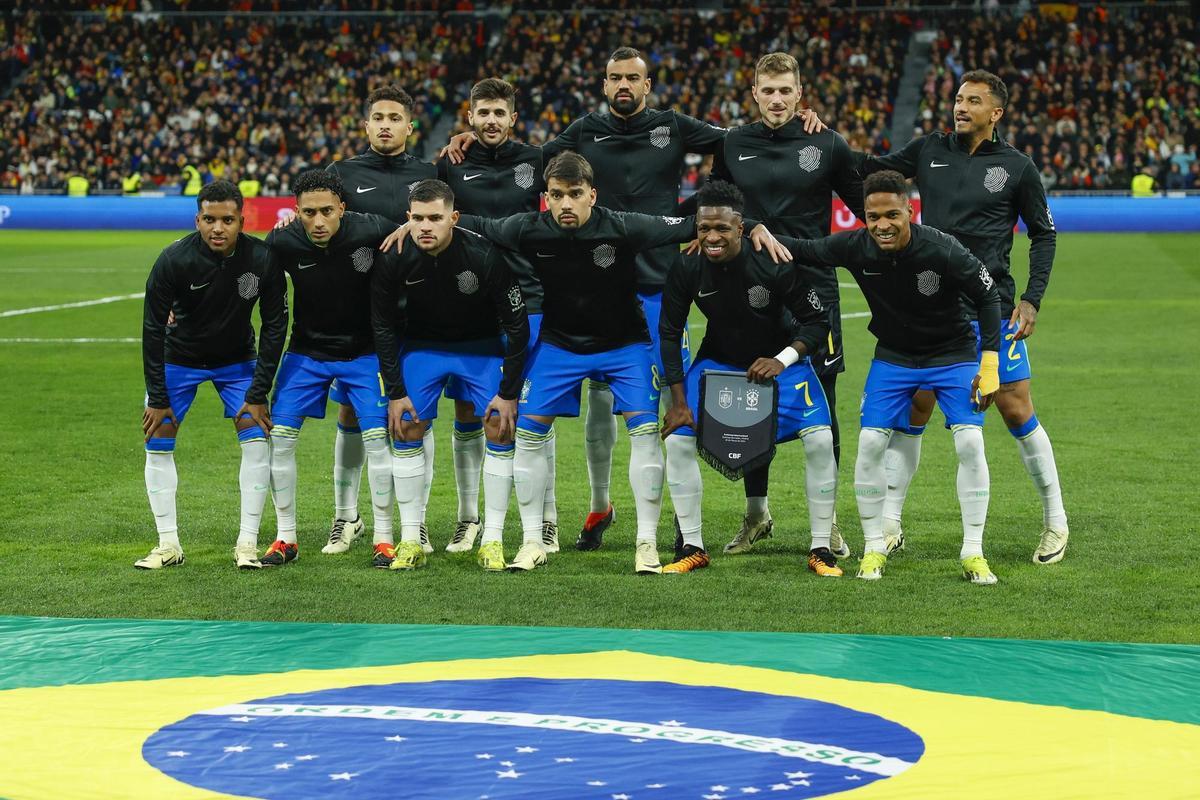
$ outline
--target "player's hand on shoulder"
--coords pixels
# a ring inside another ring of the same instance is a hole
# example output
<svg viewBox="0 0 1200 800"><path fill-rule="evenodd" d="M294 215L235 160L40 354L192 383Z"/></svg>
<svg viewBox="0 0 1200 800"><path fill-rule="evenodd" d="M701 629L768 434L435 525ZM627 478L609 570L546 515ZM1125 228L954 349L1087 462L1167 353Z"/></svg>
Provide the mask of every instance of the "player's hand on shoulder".
<svg viewBox="0 0 1200 800"><path fill-rule="evenodd" d="M517 399L506 400L497 395L490 401L485 411L484 418L485 425L496 426L498 438L505 442L511 441L515 433L517 414Z"/></svg>
<svg viewBox="0 0 1200 800"><path fill-rule="evenodd" d="M747 379L753 382L762 384L769 383L785 369L784 364L773 357L762 357L755 360L747 371Z"/></svg>
<svg viewBox="0 0 1200 800"><path fill-rule="evenodd" d="M175 415L171 407L163 408L158 408L146 407L143 412L142 427L146 442L148 441L165 425L173 425Z"/></svg>
<svg viewBox="0 0 1200 800"><path fill-rule="evenodd" d="M765 248L775 264L793 261L792 253L781 243L775 237L761 222L751 232L750 239L755 251L759 252Z"/></svg>
<svg viewBox="0 0 1200 800"><path fill-rule="evenodd" d="M1021 300L1016 306L1010 319L1010 325L1018 325L1014 339L1019 341L1032 336L1036 325L1038 310L1029 301Z"/></svg>
<svg viewBox="0 0 1200 800"><path fill-rule="evenodd" d="M278 219L272 229L277 231L286 227L297 218L294 211L290 209L285 209L278 212Z"/></svg>
<svg viewBox="0 0 1200 800"><path fill-rule="evenodd" d="M474 132L469 131L453 135L449 142L438 154L438 158L448 158L452 164L457 165L461 163L465 158L466 151L475 143L476 139Z"/></svg>
<svg viewBox="0 0 1200 800"><path fill-rule="evenodd" d="M690 256L698 254L701 250L701 245L698 239L693 239L683 247L683 253Z"/></svg>
<svg viewBox="0 0 1200 800"><path fill-rule="evenodd" d="M797 115L803 121L804 131L809 134L817 133L827 129L827 127L812 108L807 108L799 111Z"/></svg>
<svg viewBox="0 0 1200 800"><path fill-rule="evenodd" d="M410 223L406 222L400 226L383 240L379 247L379 251L386 252L394 248L397 253L401 252L403 248L403 244L409 233L410 227Z"/></svg>

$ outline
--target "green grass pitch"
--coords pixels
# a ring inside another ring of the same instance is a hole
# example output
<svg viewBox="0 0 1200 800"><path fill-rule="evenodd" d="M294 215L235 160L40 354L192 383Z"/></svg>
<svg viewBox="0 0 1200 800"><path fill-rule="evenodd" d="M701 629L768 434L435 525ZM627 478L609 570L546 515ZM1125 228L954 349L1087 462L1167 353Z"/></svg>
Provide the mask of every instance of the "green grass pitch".
<svg viewBox="0 0 1200 800"><path fill-rule="evenodd" d="M711 568L685 577L640 578L632 574L633 506L627 479L628 438L620 434L613 470L614 501L623 516L595 554L570 550L589 497L580 420L558 422L558 499L564 551L544 569L528 575L484 575L469 556L442 553L456 516L447 406L438 422L437 477L428 517L437 552L422 573L398 574L369 569L369 539L361 539L347 557L321 556L331 512L330 468L334 415L307 423L299 446L301 561L284 569L239 574L230 558L237 527L237 442L212 390L202 390L178 446L180 532L189 560L183 568L146 573L131 566L156 540L144 489L140 420L143 392L139 345L133 342L53 343L44 340L139 338L142 303L132 300L0 317L0 498L0 614L64 616L542 625L872 633L1195 643L1200 612L1200 573L1196 567L1200 459L1189 409L1200 393L1200 235L1060 235L1055 269L1032 348L1035 406L1055 446L1072 533L1067 559L1052 568L1029 563L1041 521L1039 501L997 413L990 411L986 435L993 491L984 548L1001 583L993 588L967 585L958 576L959 523L951 439L934 415L907 507L908 551L891 560L885 580L873 584L847 578L820 580L803 568L808 542L801 447L783 446L772 469L771 502L777 533L748 556L714 558ZM137 293L169 233L77 233L0 231L0 312ZM858 556L862 542L852 493L858 400L873 344L864 318L846 319L847 371L838 384L843 450L838 507L843 529ZM742 488L705 468L705 543L716 554L740 525ZM507 518L506 549L511 556L520 537L515 502ZM842 291L847 313L867 309L857 289ZM1021 286L1028 242L1020 236L1014 257ZM659 532L664 553L671 539L669 500ZM268 507L261 544L271 540L275 522Z"/></svg>

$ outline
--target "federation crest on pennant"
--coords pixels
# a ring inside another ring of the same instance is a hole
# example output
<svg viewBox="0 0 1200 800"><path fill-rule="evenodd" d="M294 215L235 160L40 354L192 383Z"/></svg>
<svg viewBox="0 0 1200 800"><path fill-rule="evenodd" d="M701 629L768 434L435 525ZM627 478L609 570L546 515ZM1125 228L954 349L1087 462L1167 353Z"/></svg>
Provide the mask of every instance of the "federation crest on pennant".
<svg viewBox="0 0 1200 800"><path fill-rule="evenodd" d="M351 257L353 267L357 272L364 273L369 271L373 264L375 251L369 247L361 247L354 251Z"/></svg>
<svg viewBox="0 0 1200 800"><path fill-rule="evenodd" d="M760 396L759 390L755 389L750 389L745 393L746 409L748 411L756 411L758 407Z"/></svg>
<svg viewBox="0 0 1200 800"><path fill-rule="evenodd" d="M727 409L731 407L733 403L733 395L732 390L723 388L719 391L718 398L718 404L723 409Z"/></svg>
<svg viewBox="0 0 1200 800"><path fill-rule="evenodd" d="M258 276L250 272L246 272L239 277L237 283L239 296L247 300L255 298L259 292L259 280Z"/></svg>
<svg viewBox="0 0 1200 800"><path fill-rule="evenodd" d="M987 169L984 178L984 186L990 193L998 193L1004 188L1009 177L1009 173L1001 166L995 166Z"/></svg>
<svg viewBox="0 0 1200 800"><path fill-rule="evenodd" d="M527 163L523 163L515 166L513 171L514 175L514 182L517 187L524 189L530 189L534 185L535 175L535 171L532 165Z"/></svg>

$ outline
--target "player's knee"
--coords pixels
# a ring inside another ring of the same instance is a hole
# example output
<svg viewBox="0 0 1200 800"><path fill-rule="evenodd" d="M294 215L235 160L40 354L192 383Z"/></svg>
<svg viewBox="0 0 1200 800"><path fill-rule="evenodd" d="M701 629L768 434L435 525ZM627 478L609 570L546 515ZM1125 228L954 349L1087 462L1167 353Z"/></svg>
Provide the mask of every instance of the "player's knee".
<svg viewBox="0 0 1200 800"><path fill-rule="evenodd" d="M1023 381L1013 384L1002 384L995 397L995 404L1006 425L1010 429L1018 428L1024 425L1034 414L1034 408L1028 387L1029 381Z"/></svg>
<svg viewBox="0 0 1200 800"><path fill-rule="evenodd" d="M485 436L488 443L495 444L511 444L513 441L513 437L510 433L502 436L500 432L501 422L498 416L494 415L482 423Z"/></svg>
<svg viewBox="0 0 1200 800"><path fill-rule="evenodd" d="M176 439L174 435L170 436L161 436L157 434L145 443L145 450L149 453L156 453L169 454L174 452Z"/></svg>
<svg viewBox="0 0 1200 800"><path fill-rule="evenodd" d="M454 403L455 413L455 418L456 422L471 423L479 422L479 418L475 413L475 409L474 405L471 401L455 399Z"/></svg>
<svg viewBox="0 0 1200 800"><path fill-rule="evenodd" d="M178 429L177 425L172 423L163 423L154 433L154 438L170 439L173 440L177 437Z"/></svg>
<svg viewBox="0 0 1200 800"><path fill-rule="evenodd" d="M861 464L868 464L875 465L881 463L887 450L891 432L885 429L868 427L861 430L859 438L858 455L857 461Z"/></svg>
<svg viewBox="0 0 1200 800"><path fill-rule="evenodd" d="M413 422L405 420L401 422L401 438L406 442L420 442L423 438L429 426L429 422Z"/></svg>
<svg viewBox="0 0 1200 800"><path fill-rule="evenodd" d="M984 439L982 429L979 425L954 425L952 429L954 444L959 463L965 466L976 468L984 463Z"/></svg>
<svg viewBox="0 0 1200 800"><path fill-rule="evenodd" d="M338 423L344 427L348 428L353 427L358 427L358 419L353 406L346 404L339 405L338 419Z"/></svg>
<svg viewBox="0 0 1200 800"><path fill-rule="evenodd" d="M830 426L817 426L801 432L801 439L805 452L806 460L810 467L820 464L824 464L833 460L833 435Z"/></svg>
<svg viewBox="0 0 1200 800"><path fill-rule="evenodd" d="M388 441L388 434L386 428L377 427L366 430L362 432L362 438L364 450L369 457L383 455L387 454L389 448Z"/></svg>
<svg viewBox="0 0 1200 800"><path fill-rule="evenodd" d="M936 403L936 396L934 392L927 390L919 390L913 396L910 408L910 427L923 427L928 423Z"/></svg>

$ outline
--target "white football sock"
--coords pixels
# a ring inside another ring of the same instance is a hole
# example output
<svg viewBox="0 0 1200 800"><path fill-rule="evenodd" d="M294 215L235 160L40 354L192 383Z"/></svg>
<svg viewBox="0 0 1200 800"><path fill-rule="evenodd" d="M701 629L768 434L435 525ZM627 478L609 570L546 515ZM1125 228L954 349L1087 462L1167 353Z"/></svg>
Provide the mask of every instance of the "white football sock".
<svg viewBox="0 0 1200 800"><path fill-rule="evenodd" d="M610 490L612 456L617 436L617 424L613 411L614 398L611 391L607 385L588 380L588 403L585 421L585 448L591 494L591 513L605 513L611 503Z"/></svg>
<svg viewBox="0 0 1200 800"><path fill-rule="evenodd" d="M1039 423L1035 430L1017 441L1024 464L1042 500L1044 512L1044 522L1047 526L1060 531L1067 530L1068 521L1063 504L1057 468L1052 446L1047 434Z"/></svg>
<svg viewBox="0 0 1200 800"><path fill-rule="evenodd" d="M702 537L702 505L703 485L700 471L695 436L672 434L666 438L666 475L671 499L685 544L704 549Z"/></svg>
<svg viewBox="0 0 1200 800"><path fill-rule="evenodd" d="M422 438L422 448L424 452L424 480L420 505L420 520L423 525L426 520L426 512L431 493L435 459L435 441L433 428L431 424Z"/></svg>
<svg viewBox="0 0 1200 800"><path fill-rule="evenodd" d="M337 519L352 521L359 519L358 503L362 470L365 460L365 453L360 430L356 428L346 431L339 425L335 435L333 465L333 476L335 515Z"/></svg>
<svg viewBox="0 0 1200 800"><path fill-rule="evenodd" d="M176 508L176 498L178 479L172 451L153 451L147 450L144 473L150 507L154 515L160 546L169 545L181 548L178 536Z"/></svg>
<svg viewBox="0 0 1200 800"><path fill-rule="evenodd" d="M420 539L420 527L422 520L422 491L426 473L425 461L426 457L421 443L402 442L392 448L391 472L393 480L395 497L399 510L401 526L401 538L403 542L419 543Z"/></svg>
<svg viewBox="0 0 1200 800"><path fill-rule="evenodd" d="M633 427L628 431L630 436L630 449L629 476L634 498L637 520L637 541L657 542L657 528L661 513L664 458L658 434L657 419Z"/></svg>
<svg viewBox="0 0 1200 800"><path fill-rule="evenodd" d="M523 543L541 543L545 492L548 470L545 448L549 432L543 433L518 426L516 434L516 445L513 467L514 488L520 513L523 536Z"/></svg>
<svg viewBox="0 0 1200 800"><path fill-rule="evenodd" d="M502 450L495 446L487 446L483 462L484 503L485 507L484 526L480 543L501 541L513 485L515 450L511 447Z"/></svg>
<svg viewBox="0 0 1200 800"><path fill-rule="evenodd" d="M390 445L386 428L372 428L362 432L362 439L366 455L368 484L370 488L373 514L373 544L393 543L393 499L394 495Z"/></svg>
<svg viewBox="0 0 1200 800"><path fill-rule="evenodd" d="M812 541L811 549L829 548L836 499L837 465L834 457L832 429L826 425L806 430L801 436L806 458L806 494L809 511Z"/></svg>
<svg viewBox="0 0 1200 800"><path fill-rule="evenodd" d="M553 428L551 428L549 437L546 441L545 448L547 463L547 481L543 504L543 522L557 523L557 510L555 489L556 475L556 436Z"/></svg>
<svg viewBox="0 0 1200 800"><path fill-rule="evenodd" d="M882 509L887 487L886 471L883 463L891 431L878 428L863 428L860 433L855 469L855 493L865 540L865 551L887 553L883 537Z"/></svg>
<svg viewBox="0 0 1200 800"><path fill-rule="evenodd" d="M763 519L769 515L768 497L762 497L746 497L746 515L753 521L758 521Z"/></svg>
<svg viewBox="0 0 1200 800"><path fill-rule="evenodd" d="M982 427L975 425L957 425L952 428L955 447L959 463L957 474L957 491L960 504L964 534L960 558L983 555L983 536L990 496L990 477L984 451L984 441Z"/></svg>
<svg viewBox="0 0 1200 800"><path fill-rule="evenodd" d="M900 521L909 487L919 465L923 434L912 434L899 430L893 430L892 437L885 455L885 467L887 479L887 494L884 506L883 514L886 519Z"/></svg>
<svg viewBox="0 0 1200 800"><path fill-rule="evenodd" d="M271 479L270 446L266 438L241 442L242 454L239 475L241 510L237 545L257 545L262 515Z"/></svg>
<svg viewBox="0 0 1200 800"><path fill-rule="evenodd" d="M457 421L454 426L452 444L458 503L458 521L477 521L479 517L479 500L481 467L485 458L486 441L482 427L469 430L460 430Z"/></svg>
<svg viewBox="0 0 1200 800"><path fill-rule="evenodd" d="M271 446L271 491L277 519L277 539L293 544L297 542L296 499L297 468L296 461L296 449L301 429L277 424L272 429L270 438Z"/></svg>

